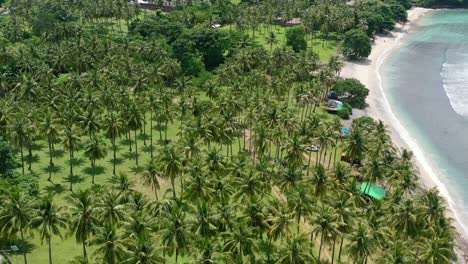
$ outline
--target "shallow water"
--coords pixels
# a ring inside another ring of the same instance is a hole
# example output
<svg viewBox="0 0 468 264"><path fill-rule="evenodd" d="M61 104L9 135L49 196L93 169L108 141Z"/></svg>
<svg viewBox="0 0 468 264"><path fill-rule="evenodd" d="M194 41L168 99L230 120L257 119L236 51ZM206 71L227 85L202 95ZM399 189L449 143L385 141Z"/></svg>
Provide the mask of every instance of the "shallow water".
<svg viewBox="0 0 468 264"><path fill-rule="evenodd" d="M435 12L419 21L413 32L404 37L402 47L393 53L387 60L380 71L390 105L403 126L407 129L424 153L440 181L448 191L443 194L449 196L465 229L468 225L468 10L444 10Z"/></svg>

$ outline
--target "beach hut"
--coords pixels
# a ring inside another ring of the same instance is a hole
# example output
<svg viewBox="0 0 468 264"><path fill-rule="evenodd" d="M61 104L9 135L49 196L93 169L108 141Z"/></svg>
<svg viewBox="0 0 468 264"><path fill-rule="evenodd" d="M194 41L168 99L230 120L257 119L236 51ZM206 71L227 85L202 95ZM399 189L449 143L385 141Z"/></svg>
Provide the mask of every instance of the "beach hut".
<svg viewBox="0 0 468 264"><path fill-rule="evenodd" d="M382 200L386 195L386 190L383 188L377 185L371 184L367 182L363 182L361 185L360 190L360 192L374 199L378 200Z"/></svg>
<svg viewBox="0 0 468 264"><path fill-rule="evenodd" d="M337 112L342 110L343 108L343 103L340 101L333 99L329 99L331 100L328 100L327 110L330 112Z"/></svg>
<svg viewBox="0 0 468 264"><path fill-rule="evenodd" d="M222 27L220 24L214 24L210 27L214 29L218 29Z"/></svg>

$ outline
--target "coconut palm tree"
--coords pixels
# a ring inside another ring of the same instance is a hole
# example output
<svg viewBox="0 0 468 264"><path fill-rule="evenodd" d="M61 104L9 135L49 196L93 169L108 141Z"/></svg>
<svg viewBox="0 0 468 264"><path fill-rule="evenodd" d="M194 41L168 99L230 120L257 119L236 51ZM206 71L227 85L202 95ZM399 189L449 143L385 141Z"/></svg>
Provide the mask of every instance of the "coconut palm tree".
<svg viewBox="0 0 468 264"><path fill-rule="evenodd" d="M176 209L172 211L164 217L164 222L162 230L160 231L163 244L167 249L169 254L175 254L175 263L178 263L178 259L180 254L188 247L190 237L189 228L188 224L186 220L185 212L179 208L174 208Z"/></svg>
<svg viewBox="0 0 468 264"><path fill-rule="evenodd" d="M129 257L121 263L125 263L152 264L157 264L165 261L165 259L159 255L150 236L146 235L141 235L134 240L130 242L129 253Z"/></svg>
<svg viewBox="0 0 468 264"><path fill-rule="evenodd" d="M368 257L372 254L376 246L376 241L368 227L366 226L366 222L360 221L352 232L348 235L348 239L349 243L345 247L346 250L350 258L354 260L354 263L364 263Z"/></svg>
<svg viewBox="0 0 468 264"><path fill-rule="evenodd" d="M317 208L314 214L310 218L310 222L312 225L311 233L317 236L320 233L320 243L318 256L318 260L321 261L321 256L323 243L333 240L333 242L340 233L339 228L341 224L338 219L338 216L333 208L327 205L321 204Z"/></svg>
<svg viewBox="0 0 468 264"><path fill-rule="evenodd" d="M26 240L24 234L26 232L30 229L30 223L33 218L35 214L34 207L34 200L22 192L10 192L5 198L4 202L0 211L0 232L5 235L9 238L15 238L19 233L22 243L21 250L23 254L24 259L24 263L27 264L27 255Z"/></svg>
<svg viewBox="0 0 468 264"><path fill-rule="evenodd" d="M118 137L120 137L124 132L125 131L122 119L121 118L116 112L112 111L113 112L108 113L105 118L105 126L104 124L106 137L110 139L113 147L113 175L116 175L116 162L117 156L116 158L117 146L116 141Z"/></svg>
<svg viewBox="0 0 468 264"><path fill-rule="evenodd" d="M107 155L107 147L105 142L99 137L94 137L89 141L85 147L85 151L84 154L89 158L91 162L92 176L92 182L94 185L95 181L96 165L96 160L104 159Z"/></svg>
<svg viewBox="0 0 468 264"><path fill-rule="evenodd" d="M59 119L49 112L48 111L45 115L40 127L41 127L41 134L47 138L49 153L49 176L48 181L51 181L52 174L54 167L53 157L54 143L58 138L60 133L59 130Z"/></svg>
<svg viewBox="0 0 468 264"><path fill-rule="evenodd" d="M145 185L149 185L153 191L155 195L156 200L158 200L158 191L160 188L160 184L158 178L160 175L160 173L156 164L156 160L152 159L144 166L144 171L143 169L142 176L143 184Z"/></svg>
<svg viewBox="0 0 468 264"><path fill-rule="evenodd" d="M68 235L74 235L76 242L82 244L83 253L83 257L86 263L88 263L87 245L91 236L91 234L95 232L95 227L99 224L98 215L98 209L95 202L94 195L89 188L85 190L81 190L68 196L67 199L69 203L69 231Z"/></svg>
<svg viewBox="0 0 468 264"><path fill-rule="evenodd" d="M172 187L173 197L176 198L175 181L176 177L180 176L182 172L183 168L182 163L182 159L176 151L174 146L166 146L163 150L158 160L161 167L160 171L161 171L163 176L170 179ZM183 187L181 184L181 190Z"/></svg>
<svg viewBox="0 0 468 264"><path fill-rule="evenodd" d="M134 131L135 149L135 156L136 164L137 168L139 166L138 161L139 161L138 156L138 147L137 130L139 130L143 125L144 120L143 117L142 113L140 109L136 104L133 100L128 111L128 116L126 116L128 130L129 129Z"/></svg>
<svg viewBox="0 0 468 264"><path fill-rule="evenodd" d="M56 205L53 196L49 194L41 199L41 200L37 207L37 215L31 220L31 224L34 228L38 229L41 239L42 244L45 238L47 240L49 257L49 263L52 264L52 235L58 236L63 240L61 229L67 228L67 219L64 212L63 207Z"/></svg>
<svg viewBox="0 0 468 264"><path fill-rule="evenodd" d="M108 191L104 191L99 195L99 199L97 199L96 207L97 207L96 211L100 222L109 223L113 225L118 227L126 217L127 206L125 205L126 197L120 195L116 192L112 190Z"/></svg>
<svg viewBox="0 0 468 264"><path fill-rule="evenodd" d="M244 263L244 258L248 256L254 257L254 252L256 251L257 247L256 239L254 235L253 231L250 227L246 226L239 226L234 227L232 231L225 233L225 237L224 241L223 250L232 254L234 259L238 263Z"/></svg>
<svg viewBox="0 0 468 264"><path fill-rule="evenodd" d="M421 263L439 263L444 264L453 263L457 258L453 250L454 245L452 241L448 241L444 239L436 238L425 238L420 242L416 243L417 252L417 260Z"/></svg>
<svg viewBox="0 0 468 264"><path fill-rule="evenodd" d="M280 257L277 263L286 264L297 264L316 263L316 261L310 253L309 247L308 249L309 244L306 233L298 233L291 238L287 239L280 250Z"/></svg>
<svg viewBox="0 0 468 264"><path fill-rule="evenodd" d="M9 136L16 146L20 148L20 152L22 171L23 176L25 172L24 167L24 147L26 146L29 135L30 128L29 124L26 119L21 117L22 116L17 116L11 124L9 130L10 130L10 134Z"/></svg>
<svg viewBox="0 0 468 264"><path fill-rule="evenodd" d="M113 264L118 263L126 259L128 252L126 248L126 240L120 237L115 225L107 221L102 227L97 228L96 234L92 237L91 244L99 246L92 255L94 260L99 260L105 263Z"/></svg>
<svg viewBox="0 0 468 264"><path fill-rule="evenodd" d="M72 124L71 126L65 126L63 131L62 133L63 135L62 144L65 150L69 151L69 166L70 170L69 174L70 180L70 191L73 191L73 179L72 179L74 175L73 172L74 160L74 154L75 152L78 148L80 141L80 132L77 126L76 126Z"/></svg>

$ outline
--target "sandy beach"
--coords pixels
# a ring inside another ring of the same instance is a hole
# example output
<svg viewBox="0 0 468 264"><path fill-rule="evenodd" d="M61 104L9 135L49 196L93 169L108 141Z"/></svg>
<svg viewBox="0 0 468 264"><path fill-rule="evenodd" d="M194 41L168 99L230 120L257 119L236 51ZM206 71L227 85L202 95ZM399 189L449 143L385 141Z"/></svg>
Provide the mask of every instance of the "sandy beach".
<svg viewBox="0 0 468 264"><path fill-rule="evenodd" d="M385 94L380 73L381 66L385 61L402 43L401 39L406 34L410 33L416 21L434 10L423 8L412 8L408 13L408 22L403 25L397 25L395 30L383 36L380 36L375 39L370 56L365 60L357 62L346 62L340 76L346 78L355 78L359 80L371 90L367 99L368 107L364 110L353 110L353 118L365 115L384 121L396 145L400 147L409 149L414 153L416 164L419 170L421 184L426 188L437 187L442 195L446 198L449 209L448 214L455 220L454 223L460 236L458 243L459 249L457 250L458 258L458 263L468 263L468 228L464 227L461 220L457 215L453 208L453 203L446 188L439 180L436 172L424 153L409 133L401 124L394 114Z"/></svg>

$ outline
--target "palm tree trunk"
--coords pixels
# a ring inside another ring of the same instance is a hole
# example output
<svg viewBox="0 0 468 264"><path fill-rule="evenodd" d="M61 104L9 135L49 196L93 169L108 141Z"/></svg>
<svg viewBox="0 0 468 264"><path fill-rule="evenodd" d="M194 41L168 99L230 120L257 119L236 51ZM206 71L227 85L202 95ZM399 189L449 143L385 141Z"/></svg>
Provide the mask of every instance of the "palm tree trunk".
<svg viewBox="0 0 468 264"><path fill-rule="evenodd" d="M178 262L178 257L179 253L177 247L176 249L175 252L176 250L175 255L176 253L175 258L175 263L177 264Z"/></svg>
<svg viewBox="0 0 468 264"><path fill-rule="evenodd" d="M171 177L171 183L172 187L173 197L176 198L175 183L175 178L173 177Z"/></svg>
<svg viewBox="0 0 468 264"><path fill-rule="evenodd" d="M137 168L139 166L138 161L138 151L137 136L137 130L134 131L135 145L135 152L136 164Z"/></svg>
<svg viewBox="0 0 468 264"><path fill-rule="evenodd" d="M153 112L151 109L150 114L150 151L151 159L155 158L154 157L153 148Z"/></svg>
<svg viewBox="0 0 468 264"><path fill-rule="evenodd" d="M85 263L88 263L87 252L86 248L86 244L84 240L82 243L83 252L83 256Z"/></svg>
<svg viewBox="0 0 468 264"><path fill-rule="evenodd" d="M92 184L96 183L95 182L95 159L92 159L91 164L92 162Z"/></svg>
<svg viewBox="0 0 468 264"><path fill-rule="evenodd" d="M31 173L32 171L32 161L33 157L32 152L32 145L30 141L28 144L28 169Z"/></svg>
<svg viewBox="0 0 468 264"><path fill-rule="evenodd" d="M323 232L322 232L320 240L320 244L319 248L318 259L320 262L321 258L321 253L323 244L324 234Z"/></svg>
<svg viewBox="0 0 468 264"><path fill-rule="evenodd" d="M129 129L127 137L129 141L129 151L131 155L132 153L132 146L131 133Z"/></svg>
<svg viewBox="0 0 468 264"><path fill-rule="evenodd" d="M342 261L341 260L342 249L343 247L344 238L341 238L340 246L339 251L338 258L338 262Z"/></svg>
<svg viewBox="0 0 468 264"><path fill-rule="evenodd" d="M332 260L331 264L334 264L335 252L336 239L334 239L332 249Z"/></svg>
<svg viewBox="0 0 468 264"><path fill-rule="evenodd" d="M49 260L49 264L52 264L52 255L51 240L51 235L49 235L48 240L48 244Z"/></svg>
<svg viewBox="0 0 468 264"><path fill-rule="evenodd" d="M307 175L308 177L310 174L311 160L311 156L312 152L310 150L308 160Z"/></svg>
<svg viewBox="0 0 468 264"><path fill-rule="evenodd" d="M24 259L24 263L27 264L26 247L26 245L24 237L23 229L24 228L20 227L20 232L22 243L22 250Z"/></svg>
<svg viewBox="0 0 468 264"><path fill-rule="evenodd" d="M143 133L144 145L146 148L147 143L146 142L146 111L143 116Z"/></svg>
<svg viewBox="0 0 468 264"><path fill-rule="evenodd" d="M331 169L330 168L332 157L334 152L332 151L330 151L329 162L327 168L327 169Z"/></svg>
<svg viewBox="0 0 468 264"><path fill-rule="evenodd" d="M50 136L48 140L49 154L49 174L48 181L51 181L52 174L53 168L54 167L53 164L53 159L52 148L50 138Z"/></svg>
<svg viewBox="0 0 468 264"><path fill-rule="evenodd" d="M23 176L25 174L24 163L24 158L23 145L21 141L20 143L20 152L21 158L22 172Z"/></svg>
<svg viewBox="0 0 468 264"><path fill-rule="evenodd" d="M113 174L115 177L116 173L116 149L115 138L114 136L112 141L113 149Z"/></svg>

